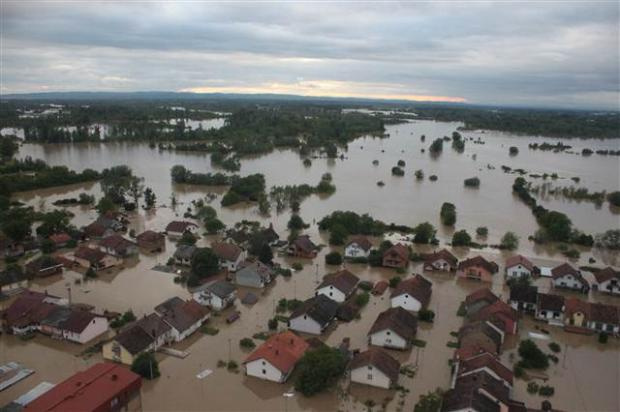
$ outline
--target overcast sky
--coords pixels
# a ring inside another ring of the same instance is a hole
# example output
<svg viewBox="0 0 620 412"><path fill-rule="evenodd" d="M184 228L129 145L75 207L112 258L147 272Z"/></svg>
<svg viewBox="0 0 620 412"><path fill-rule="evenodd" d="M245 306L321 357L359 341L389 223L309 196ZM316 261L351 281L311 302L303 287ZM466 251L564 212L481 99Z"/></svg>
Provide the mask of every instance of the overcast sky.
<svg viewBox="0 0 620 412"><path fill-rule="evenodd" d="M284 93L319 96L345 96L457 101L487 104L619 109L619 2L527 1L510 3L452 1L448 2L331 3L311 2L156 2L18 1L2 0L1 93L56 91L143 91L147 90L260 93Z"/></svg>

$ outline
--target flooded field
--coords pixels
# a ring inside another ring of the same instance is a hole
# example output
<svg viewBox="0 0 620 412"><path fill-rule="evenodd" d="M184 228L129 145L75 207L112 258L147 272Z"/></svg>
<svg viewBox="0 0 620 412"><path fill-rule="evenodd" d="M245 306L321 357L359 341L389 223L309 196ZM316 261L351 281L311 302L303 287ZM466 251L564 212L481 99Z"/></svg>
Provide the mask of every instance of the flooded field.
<svg viewBox="0 0 620 412"><path fill-rule="evenodd" d="M360 138L350 144L344 159L313 159L311 167L304 167L298 154L288 149L241 161L241 174L264 173L267 186L318 182L324 172L331 172L337 191L330 197L311 196L301 204L301 217L311 224L335 210L353 210L389 222L413 226L426 220L438 227L441 243L448 241L453 231L439 224L439 208L444 201L455 203L458 215L455 229L466 229L471 233L479 226L489 227L488 244L498 243L505 231L513 231L521 237L519 251L538 264L553 265L566 259L551 247L536 246L526 238L538 229L530 210L512 194L511 186L516 176L502 172L502 164L534 173L559 173L558 185L573 185L572 177L581 177L579 186L610 191L620 188L620 158L531 151L528 143L557 140L533 137L520 137L488 132L463 132L464 137L481 138L486 144L476 144L468 140L463 154L456 153L447 143L437 159L422 151L435 138L451 134L460 124L419 121L386 128L390 138ZM279 385L248 378L216 366L219 359L241 362L249 353L239 348L239 340L265 330L280 298L311 298L319 278L338 268L325 265L324 255L332 249L325 247L314 261L302 261L305 268L287 279L280 277L262 293L258 303L249 307L236 302L242 318L229 326L223 321L230 309L210 322L221 331L213 337L198 333L174 347L191 352L185 360L159 354L162 376L153 382L144 382L143 407L148 411L233 410L281 411L286 410L363 411L368 400L394 411L411 411L419 396L439 387L447 389L450 381L449 361L454 350L446 345L464 321L455 314L464 296L483 285L473 281L458 281L448 274L425 274L434 283L430 308L437 313L434 324L421 324L417 337L427 342L426 347L392 354L404 364L418 365L415 378L400 377L400 383L410 391L406 394L345 384L313 398L304 398L300 393L289 399L282 397L294 384ZM168 222L183 214L190 202L211 192L221 195L225 189L172 184L169 169L178 163L195 172L213 171L208 154L151 150L146 143L86 143L70 145L22 145L18 156L30 156L78 170L128 164L156 193L159 207L155 211L130 213L131 226L137 233L145 229L163 230ZM559 363L548 370L549 382L557 391L551 401L555 408L567 410L620 411L620 346L614 338L606 345L598 344L595 336L571 335L547 326L551 339L563 345ZM100 310L124 311L130 308L139 316L152 311L155 306L171 296L190 297L184 286L173 283L173 275L152 270L157 263L165 263L176 247L167 240L166 251L155 255L141 254L118 270L103 273L97 279L76 285L82 275L73 271L35 282L31 288L66 297L69 286L74 301L92 304ZM0 340L0 363L16 361L36 370L35 374L0 394L0 405L8 402L43 381L57 382L101 359L100 353L85 359L77 355L86 348L40 336L25 343L16 337L1 335ZM600 209L589 203L546 198L542 205L567 213L577 228L592 234L620 226L620 211L610 208L607 202ZM382 296L373 296L357 321L334 324L322 338L330 345L335 345L350 337L352 349L366 349L368 332L378 313L389 307L389 291ZM20 193L14 197L44 211L53 208L52 201L86 192L101 196L98 182ZM254 205L220 208L219 198L212 203L222 221L229 226L244 218L272 224L284 239L290 211L263 217ZM396 274L392 270L349 264L345 266L363 280L387 280ZM501 265L491 288L504 299L509 292L504 286L502 263L509 254L490 249L481 252ZM582 147L619 149L617 141L569 140L577 153ZM536 408L544 398L528 395L524 381L516 380L514 397ZM77 227L96 219L96 211L82 207L70 207ZM586 264L590 256L615 266L619 263L617 255L595 251L582 254L579 263ZM392 176L390 170L400 158L406 162L404 178ZM327 244L327 238L313 224L307 232L318 243ZM464 188L463 179L477 175L482 181L479 189ZM526 318L521 325L521 337L541 326ZM454 251L459 259L479 252L458 248ZM195 375L207 368L215 372L201 381ZM541 292L549 289L549 279L537 280ZM514 347L505 351L506 364L512 364ZM167 206L173 192L179 203L175 210ZM418 169L424 170L425 180L417 181L413 173ZM509 146L519 146L519 155L509 157ZM275 259L288 266L295 261L281 256ZM590 299L602 301L612 299L590 294ZM411 265L410 272L421 272L420 265ZM439 177L437 183L427 180L433 173ZM212 239L201 238L200 244L208 245ZM427 245L415 249L427 252ZM384 180L384 188L375 184Z"/></svg>

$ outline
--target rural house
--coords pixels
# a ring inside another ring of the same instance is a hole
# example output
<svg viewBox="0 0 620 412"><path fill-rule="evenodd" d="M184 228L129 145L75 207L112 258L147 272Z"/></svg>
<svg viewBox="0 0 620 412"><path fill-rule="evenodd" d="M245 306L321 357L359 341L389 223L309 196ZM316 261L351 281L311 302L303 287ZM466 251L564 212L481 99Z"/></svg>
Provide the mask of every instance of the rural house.
<svg viewBox="0 0 620 412"><path fill-rule="evenodd" d="M28 287L28 279L26 275L20 266L12 266L10 265L0 273L0 296L5 295L9 295L17 293Z"/></svg>
<svg viewBox="0 0 620 412"><path fill-rule="evenodd" d="M40 323L39 329L41 333L45 334L57 339L63 339L82 344L86 343L106 333L109 328L107 317L96 315L87 311L75 309L67 306L56 305Z"/></svg>
<svg viewBox="0 0 620 412"><path fill-rule="evenodd" d="M324 276L322 283L317 286L316 291L316 295L324 295L332 300L341 303L348 299L355 291L359 282L359 278L347 270L343 270Z"/></svg>
<svg viewBox="0 0 620 412"><path fill-rule="evenodd" d="M97 271L106 269L120 264L122 260L114 256L105 253L98 249L91 248L84 246L80 246L73 253L73 258L67 257L71 260L86 269L91 268Z"/></svg>
<svg viewBox="0 0 620 412"><path fill-rule="evenodd" d="M274 276L273 271L270 267L259 261L251 261L245 260L240 266L240 267L234 275L235 285L256 288L263 288L271 282Z"/></svg>
<svg viewBox="0 0 620 412"><path fill-rule="evenodd" d="M350 375L351 382L378 387L380 388L389 389L397 384L400 371L400 363L385 351L378 348L370 348L354 356L349 365Z"/></svg>
<svg viewBox="0 0 620 412"><path fill-rule="evenodd" d="M594 289L600 292L607 293L614 295L620 295L620 271L616 271L610 267L606 267L606 268L592 273L596 281L593 285L593 289Z"/></svg>
<svg viewBox="0 0 620 412"><path fill-rule="evenodd" d="M458 333L459 349L456 350L455 354L458 359L468 358L483 352L487 352L496 355L501 354L501 346L503 342L503 337L502 333L490 325L486 322L473 322L462 326Z"/></svg>
<svg viewBox="0 0 620 412"><path fill-rule="evenodd" d="M171 221L166 227L165 231L168 236L175 238L179 238L183 236L187 232L193 234L198 230L198 225L192 222L184 221Z"/></svg>
<svg viewBox="0 0 620 412"><path fill-rule="evenodd" d="M288 323L289 329L310 334L319 335L326 329L335 317L338 309L338 303L321 294L316 296L305 301L302 305L292 312Z"/></svg>
<svg viewBox="0 0 620 412"><path fill-rule="evenodd" d="M507 279L517 279L523 277L530 277L534 274L535 268L531 261L525 257L521 255L516 255L507 259L505 263L505 274Z"/></svg>
<svg viewBox="0 0 620 412"><path fill-rule="evenodd" d="M454 388L458 377L466 376L483 371L501 382L512 392L514 378L512 371L501 363L498 358L487 352L484 352L465 359L460 360L454 364L453 372L453 379L451 387Z"/></svg>
<svg viewBox="0 0 620 412"><path fill-rule="evenodd" d="M176 342L182 341L193 333L209 319L209 310L192 299L185 301L178 297L174 297L167 300L161 304L155 307L155 311L162 319L166 323L171 327L171 338Z"/></svg>
<svg viewBox="0 0 620 412"><path fill-rule="evenodd" d="M219 258L221 267L226 269L230 272L235 272L246 257L246 252L236 245L232 243L226 242L216 242L211 245L211 247L215 255Z"/></svg>
<svg viewBox="0 0 620 412"><path fill-rule="evenodd" d="M551 269L552 284L554 287L579 291L585 293L589 290L588 282L583 278L580 272L567 263L564 263Z"/></svg>
<svg viewBox="0 0 620 412"><path fill-rule="evenodd" d="M411 278L401 281L394 290L391 295L391 307L401 307L406 310L416 312L426 308L430 301L432 290L432 283L428 280L418 274Z"/></svg>
<svg viewBox="0 0 620 412"><path fill-rule="evenodd" d="M138 249L137 245L133 242L126 239L122 236L118 234L113 234L102 239L99 243L99 250L105 253L118 258L126 258L138 254Z"/></svg>
<svg viewBox="0 0 620 412"><path fill-rule="evenodd" d="M512 307L517 310L530 313L534 313L536 310L538 290L537 286L525 285L514 285L510 287L510 293L509 302Z"/></svg>
<svg viewBox="0 0 620 412"><path fill-rule="evenodd" d="M547 294L543 293L539 293L538 296L535 317L540 320L544 320L550 324L561 325L563 324L564 303L564 297L560 295Z"/></svg>
<svg viewBox="0 0 620 412"><path fill-rule="evenodd" d="M458 263L458 259L450 252L446 249L442 249L429 254L422 254L423 262L423 269L427 271L456 271Z"/></svg>
<svg viewBox="0 0 620 412"><path fill-rule="evenodd" d="M236 289L234 285L227 281L223 280L219 280L208 284L203 285L193 290L192 295L195 300L202 305L210 307L214 310L219 311L225 309L233 304L236 298Z"/></svg>
<svg viewBox="0 0 620 412"><path fill-rule="evenodd" d="M174 263L178 265L189 266L191 265L192 258L195 253L198 249L196 246L192 245L183 244L179 244L174 252L173 257Z"/></svg>
<svg viewBox="0 0 620 412"><path fill-rule="evenodd" d="M344 252L344 257L350 259L358 258L363 257L368 258L369 254L372 247L372 243L370 241L366 236L352 236L347 244L346 244Z"/></svg>
<svg viewBox="0 0 620 412"><path fill-rule="evenodd" d="M309 235L300 235L290 243L287 249L287 253L289 256L305 258L312 258L316 257L317 251L317 247L310 239Z"/></svg>
<svg viewBox="0 0 620 412"><path fill-rule="evenodd" d="M57 274L61 274L63 271L63 263L58 259L52 256L48 255L43 255L29 262L25 266L26 272L29 276L34 277L44 277L51 276Z"/></svg>
<svg viewBox="0 0 620 412"><path fill-rule="evenodd" d="M142 249L152 253L155 252L160 252L165 249L165 236L161 233L156 232L151 230L147 230L137 235L136 239L138 246Z"/></svg>
<svg viewBox="0 0 620 412"><path fill-rule="evenodd" d="M498 265L494 262L488 261L481 256L476 256L460 262L456 274L458 277L472 279L487 282L492 282L493 275L498 271Z"/></svg>
<svg viewBox="0 0 620 412"><path fill-rule="evenodd" d="M417 331L417 318L411 313L400 307L394 307L380 313L370 329L368 333L370 345L403 350L408 349L415 338Z"/></svg>
<svg viewBox="0 0 620 412"><path fill-rule="evenodd" d="M508 304L498 299L497 301L480 309L475 313L468 315L468 321L482 321L487 322L492 326L499 329L504 333L513 335L517 333L518 325L518 312Z"/></svg>
<svg viewBox="0 0 620 412"><path fill-rule="evenodd" d="M285 331L272 336L252 352L244 362L246 375L283 384L289 377L293 371L296 365L310 347L306 341L290 331Z"/></svg>
<svg viewBox="0 0 620 412"><path fill-rule="evenodd" d="M408 247L404 245L399 243L389 248L383 253L382 260L382 264L384 267L397 268L405 268L408 266L410 253Z"/></svg>

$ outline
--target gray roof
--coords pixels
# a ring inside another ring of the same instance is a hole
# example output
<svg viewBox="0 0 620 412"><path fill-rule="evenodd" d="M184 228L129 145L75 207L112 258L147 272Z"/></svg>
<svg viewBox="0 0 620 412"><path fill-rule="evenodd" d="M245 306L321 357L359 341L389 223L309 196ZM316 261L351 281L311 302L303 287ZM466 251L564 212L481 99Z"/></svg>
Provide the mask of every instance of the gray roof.
<svg viewBox="0 0 620 412"><path fill-rule="evenodd" d="M188 245L182 244L180 245L179 245L174 253L174 257L178 259L182 259L184 260L191 259L193 255L196 251L197 247L193 245Z"/></svg>
<svg viewBox="0 0 620 412"><path fill-rule="evenodd" d="M231 294L235 291L235 286L229 282L224 280L220 280L207 285L206 290L215 295L221 298L225 298Z"/></svg>
<svg viewBox="0 0 620 412"><path fill-rule="evenodd" d="M296 310L290 316L291 319L298 317L305 314L323 326L330 322L336 315L339 306L338 303L330 299L324 295L321 294L307 300Z"/></svg>

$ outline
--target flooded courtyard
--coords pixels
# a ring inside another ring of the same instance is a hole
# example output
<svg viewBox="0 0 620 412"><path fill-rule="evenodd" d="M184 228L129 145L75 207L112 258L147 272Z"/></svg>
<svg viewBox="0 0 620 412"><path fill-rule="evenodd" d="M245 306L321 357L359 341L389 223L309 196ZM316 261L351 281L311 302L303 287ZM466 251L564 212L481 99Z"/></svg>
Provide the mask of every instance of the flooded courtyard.
<svg viewBox="0 0 620 412"><path fill-rule="evenodd" d="M489 227L488 244L497 244L505 231L513 231L520 237L519 252L540 265L551 266L567 260L553 247L536 245L528 239L538 228L530 209L513 194L511 186L517 175L504 173L501 166L526 169L529 173L560 175L555 184L585 186L594 191L620 189L620 158L528 150L528 143L557 140L486 132L461 132L465 138L482 139L484 145L467 139L464 153L457 153L445 143L443 153L433 159L426 150L434 138L451 135L461 124L424 121L387 126L388 138L362 137L349 144L343 159L313 158L311 167L305 167L298 153L282 149L266 155L242 159L240 175L263 173L268 187L277 185L316 184L327 171L332 174L336 192L329 197L311 196L302 202L300 216L311 224L335 210L352 210L388 222L412 226L428 221L437 227L441 246L450 240L453 230L440 225L439 210L443 201L456 204L457 214L456 230L465 229L472 234L479 225ZM240 303L209 321L219 332L215 337L198 333L174 347L191 353L185 360L159 354L161 378L145 382L142 393L144 411L229 410L281 411L285 410L362 411L371 403L391 411L411 411L421 394L450 386L450 360L455 350L447 346L464 320L455 314L465 296L483 285L479 282L456 280L454 275L424 273L434 284L430 307L436 314L434 323L421 323L417 335L427 346L403 352L389 351L403 363L418 367L413 379L400 374L399 382L409 392L385 391L341 382L338 387L308 399L297 393L290 399L282 395L292 390L293 380L283 385L265 382L217 367L218 360L242 362L249 353L239 347L239 340L265 331L280 298L304 300L312 296L320 278L338 267L325 265L325 253L343 248L325 246L314 260L297 260L277 255L275 260L288 267L295 261L305 264L303 270L295 272L291 278L278 277L274 284L262 291L256 304L249 307ZM111 142L52 145L23 144L18 155L43 159L51 165L64 165L74 170L97 169L126 164L157 194L158 209L130 213L130 229L163 231L168 222L182 216L191 202L214 192L219 196L211 204L227 227L243 219L272 223L282 239L286 237L290 211L263 216L254 204L223 208L218 204L224 188L172 184L169 169L179 163L194 172L215 172L207 153L160 151L144 143ZM33 289L65 297L70 287L73 302L93 304L98 310L126 311L131 308L138 317L151 312L156 305L173 296L189 298L187 288L173 282L174 274L155 271L152 267L165 263L175 250L175 244L166 239L166 250L159 254L144 254L125 262L122 268L101 273L97 279L76 283L83 275L72 271L31 283ZM615 338L605 345L597 343L596 336L572 335L544 324L550 340L562 344L559 363L548 370L549 384L555 387L555 394L550 400L555 408L565 410L620 411L620 345ZM43 381L56 382L102 359L100 352L88 357L79 356L85 347L40 336L25 342L14 336L1 335L0 340L0 364L14 360L37 372L0 394L0 405L8 402ZM555 198L542 198L543 206L566 213L578 229L593 234L620 227L620 211L610 206ZM321 338L332 347L349 337L353 349L366 349L368 331L379 313L390 307L389 290L383 296L371 296L369 304L360 311L361 317L348 323L336 322ZM54 201L84 192L101 196L98 182L15 194L14 198L42 210L50 210ZM365 281L388 280L396 274L393 270L346 263L345 267ZM491 288L504 299L508 294L503 275L503 261L511 254L488 248L480 252L501 265ZM617 140L568 140L577 154L585 147L620 149ZM583 252L575 265L586 264L591 256L600 264L619 265L617 253ZM515 398L537 408L545 398L528 394L524 380L515 380ZM79 206L66 208L76 215L72 221L78 227L94 221L97 211ZM519 327L522 339L542 325L524 317ZM327 245L327 237L312 224L307 231L316 243ZM502 354L507 366L516 362L516 343ZM390 170L401 159L406 162L404 177L392 176ZM482 181L479 189L464 188L463 179L476 176ZM241 319L230 325L223 321L231 310L240 310ZM453 249L459 259L480 253L464 248ZM541 291L549 290L549 278L536 281ZM215 372L204 379L196 379L196 374L208 368ZM422 273L421 264L411 264L408 273ZM590 294L589 299L613 302L613 298ZM423 169L425 180L416 180L414 170ZM509 156L509 146L519 147L518 156ZM202 237L198 245L208 245L214 238ZM413 247L418 253L430 250L427 245ZM173 193L179 204L174 209L169 206ZM432 174L439 176L435 183L427 178ZM247 290L242 288L237 293L242 297Z"/></svg>

